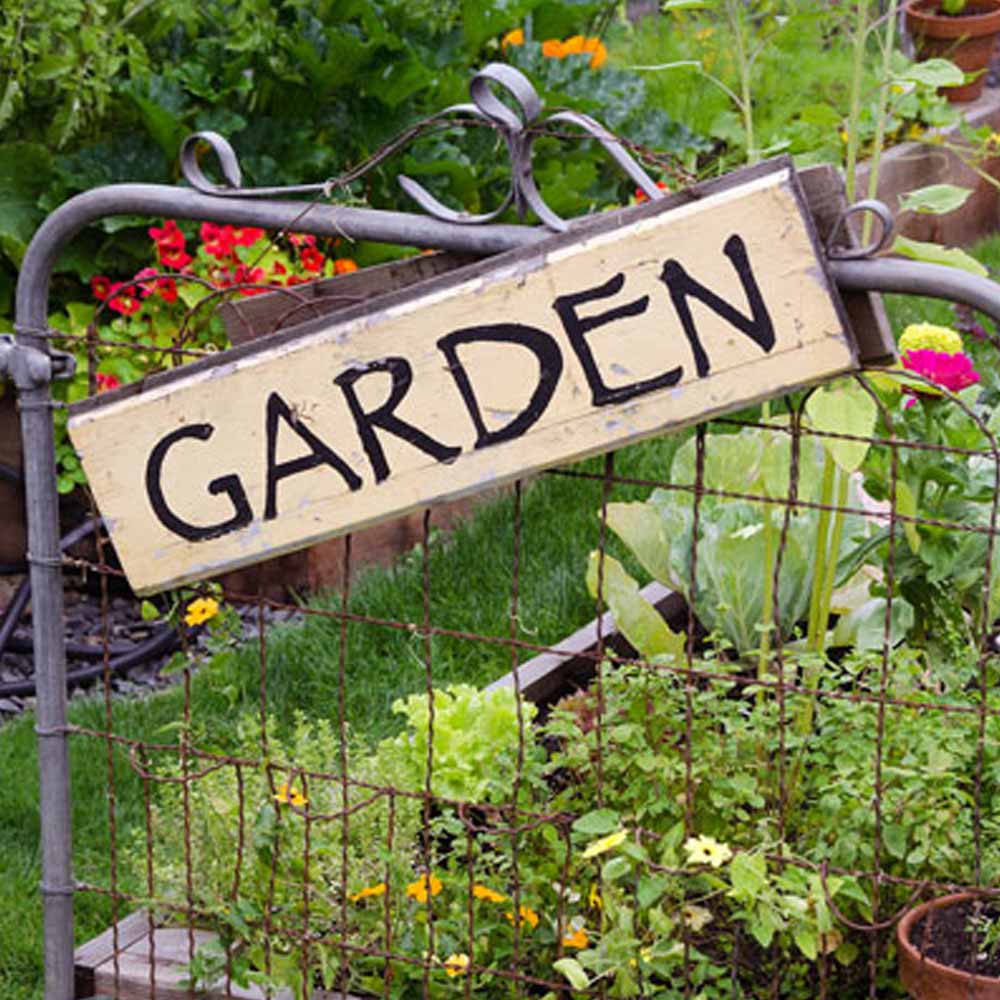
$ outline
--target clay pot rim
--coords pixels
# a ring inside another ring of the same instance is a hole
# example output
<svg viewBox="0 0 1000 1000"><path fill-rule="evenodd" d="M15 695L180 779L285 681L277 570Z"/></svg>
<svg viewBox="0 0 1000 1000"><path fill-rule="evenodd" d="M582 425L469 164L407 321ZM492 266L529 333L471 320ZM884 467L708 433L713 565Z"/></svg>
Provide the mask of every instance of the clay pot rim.
<svg viewBox="0 0 1000 1000"><path fill-rule="evenodd" d="M910 939L910 931L915 923L933 909L943 909L967 900L1000 898L995 892L966 891L951 894L930 900L908 910L899 921L896 930L896 942L901 954L905 952L912 960L940 977L964 983L972 979L979 983L1000 985L1000 977L991 977L963 971L943 964L921 954Z"/></svg>
<svg viewBox="0 0 1000 1000"><path fill-rule="evenodd" d="M914 23L925 24L933 29L936 36L959 38L987 34L1000 30L1000 0L970 0L975 4L988 6L990 9L955 15L939 14L928 8L937 8L940 0L907 0L905 10L908 28L914 29Z"/></svg>

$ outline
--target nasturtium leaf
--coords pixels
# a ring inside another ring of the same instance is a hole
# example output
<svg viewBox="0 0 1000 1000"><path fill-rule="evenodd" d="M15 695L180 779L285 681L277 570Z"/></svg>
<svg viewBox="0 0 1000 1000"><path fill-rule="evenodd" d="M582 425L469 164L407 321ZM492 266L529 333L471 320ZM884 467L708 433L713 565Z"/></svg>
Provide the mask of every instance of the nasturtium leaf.
<svg viewBox="0 0 1000 1000"><path fill-rule="evenodd" d="M601 577L601 597L611 611L619 628L626 638L641 655L648 658L660 655L683 655L685 637L671 630L657 611L639 592L638 584L612 556L604 555L602 569L600 552L591 552L587 573L587 587L592 596L597 596L599 572Z"/></svg>
<svg viewBox="0 0 1000 1000"><path fill-rule="evenodd" d="M877 405L865 389L853 380L841 380L831 385L820 388L811 394L806 403L806 413L813 429L824 432L845 434L867 439L873 434L877 417ZM854 441L830 438L823 438L822 443L838 466L846 473L852 473L860 467L869 449L867 441Z"/></svg>
<svg viewBox="0 0 1000 1000"><path fill-rule="evenodd" d="M908 192L899 198L899 211L913 211L923 214L946 214L956 210L966 203L972 192L971 189L948 184L934 184Z"/></svg>
<svg viewBox="0 0 1000 1000"><path fill-rule="evenodd" d="M955 247L944 247L936 243L919 241L902 236L896 236L892 248L893 252L915 260L931 263L936 263L957 268L982 277L988 277L988 271L981 263L964 251Z"/></svg>

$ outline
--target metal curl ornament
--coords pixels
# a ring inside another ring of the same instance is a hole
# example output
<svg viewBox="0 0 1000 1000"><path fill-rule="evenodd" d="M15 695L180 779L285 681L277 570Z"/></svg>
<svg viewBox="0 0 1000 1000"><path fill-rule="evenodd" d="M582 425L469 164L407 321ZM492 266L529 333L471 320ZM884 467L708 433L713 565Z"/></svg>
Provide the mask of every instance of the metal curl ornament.
<svg viewBox="0 0 1000 1000"><path fill-rule="evenodd" d="M845 208L838 217L827 239L825 249L827 258L831 260L860 260L876 256L890 245L894 231L894 221L891 211L883 202L875 199L864 199L856 202ZM847 225L851 215L870 213L877 219L879 226L877 234L865 246L838 245L839 239L849 240Z"/></svg>
<svg viewBox="0 0 1000 1000"><path fill-rule="evenodd" d="M520 218L530 209L545 226L557 232L568 231L568 224L544 202L533 177L531 151L540 125L560 122L576 125L597 140L612 159L652 201L666 196L639 164L629 155L616 137L596 120L578 112L562 111L540 120L543 104L531 83L523 73L507 64L492 63L474 75L470 83L471 104L454 105L439 113L432 121L441 120L455 114L471 115L487 123L503 136L511 159L512 173L511 188L500 205L492 212L475 214L453 210L444 205L412 178L400 174L398 181L403 190L428 214L440 220L463 224L477 224L494 220L513 203ZM494 92L491 85L501 87L512 100L516 110L504 103Z"/></svg>

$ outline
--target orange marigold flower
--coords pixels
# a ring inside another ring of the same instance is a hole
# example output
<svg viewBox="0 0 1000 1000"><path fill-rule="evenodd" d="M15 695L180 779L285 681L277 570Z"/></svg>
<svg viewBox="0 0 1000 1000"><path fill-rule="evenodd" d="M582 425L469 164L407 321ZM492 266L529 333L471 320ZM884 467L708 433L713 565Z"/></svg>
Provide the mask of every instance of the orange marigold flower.
<svg viewBox="0 0 1000 1000"><path fill-rule="evenodd" d="M379 882L381 883L366 887L353 894L348 897L351 902L356 902L373 897L378 897L384 895L387 890L386 882Z"/></svg>
<svg viewBox="0 0 1000 1000"><path fill-rule="evenodd" d="M562 937L562 943L567 947L578 949L582 949L587 947L589 943L589 938L585 927L581 926Z"/></svg>
<svg viewBox="0 0 1000 1000"><path fill-rule="evenodd" d="M510 46L519 46L524 44L525 38L523 29L517 28L506 33L501 40L501 47L504 51Z"/></svg>
<svg viewBox="0 0 1000 1000"><path fill-rule="evenodd" d="M484 885L474 883L472 893L475 898L497 903L504 902L509 898L503 894Z"/></svg>
<svg viewBox="0 0 1000 1000"><path fill-rule="evenodd" d="M520 922L525 922L529 924L532 929L536 928L539 922L539 918L537 913L527 906L522 904L519 908ZM505 915L509 922L514 923L514 914L508 911Z"/></svg>
<svg viewBox="0 0 1000 1000"><path fill-rule="evenodd" d="M587 52L592 53L590 61L590 67L593 71L599 68L607 61L607 51L606 47L600 39L595 37L585 39L583 48L583 52Z"/></svg>
<svg viewBox="0 0 1000 1000"><path fill-rule="evenodd" d="M563 43L563 51L564 55L579 54L585 52L585 45L587 41L583 35L574 35L567 39Z"/></svg>
<svg viewBox="0 0 1000 1000"><path fill-rule="evenodd" d="M418 902L423 903L427 902L428 896L436 896L442 891L443 885L441 881L431 873L429 876L425 874L421 878L414 882L407 885L406 890L406 896L416 899Z"/></svg>
<svg viewBox="0 0 1000 1000"><path fill-rule="evenodd" d="M557 39L547 39L542 44L542 55L549 58L563 59L566 54L562 40Z"/></svg>

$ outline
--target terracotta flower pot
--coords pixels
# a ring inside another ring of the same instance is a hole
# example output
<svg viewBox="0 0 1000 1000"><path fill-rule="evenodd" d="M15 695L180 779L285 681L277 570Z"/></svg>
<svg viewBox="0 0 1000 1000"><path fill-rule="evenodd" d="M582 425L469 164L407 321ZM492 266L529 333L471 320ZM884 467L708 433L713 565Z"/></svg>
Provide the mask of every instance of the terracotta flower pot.
<svg viewBox="0 0 1000 1000"><path fill-rule="evenodd" d="M1000 26L1000 0L970 0L964 12L958 15L944 15L939 13L939 0L908 0L905 9L907 28L913 37L919 58L923 60L938 57L950 59L966 73L979 72L978 76L971 82L959 87L940 88L940 92L953 102L970 101L980 97L985 81L985 72L991 60Z"/></svg>
<svg viewBox="0 0 1000 1000"><path fill-rule="evenodd" d="M920 940L912 941L914 927L926 915L938 909L944 909L978 897L975 893L966 892L944 896L909 910L897 926L898 962L901 982L915 1000L1000 1000L1000 978L980 976L944 965L921 954L919 950Z"/></svg>

